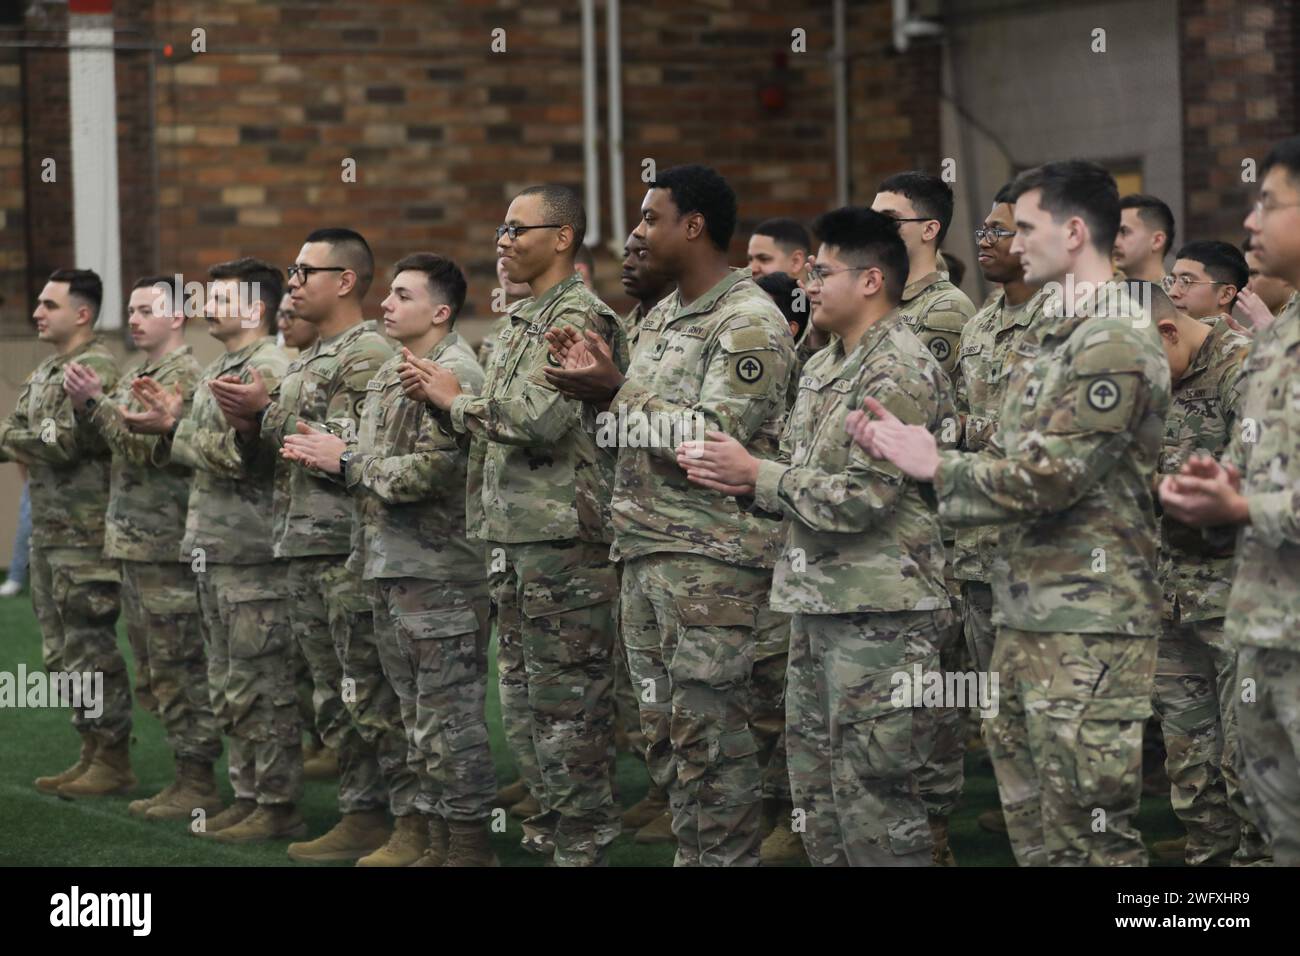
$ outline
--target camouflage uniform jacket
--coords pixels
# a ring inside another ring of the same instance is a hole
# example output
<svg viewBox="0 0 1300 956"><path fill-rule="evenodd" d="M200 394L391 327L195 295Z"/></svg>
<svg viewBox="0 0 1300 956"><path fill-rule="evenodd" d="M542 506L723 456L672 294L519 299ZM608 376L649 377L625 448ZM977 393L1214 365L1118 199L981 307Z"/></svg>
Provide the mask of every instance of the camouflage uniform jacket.
<svg viewBox="0 0 1300 956"><path fill-rule="evenodd" d="M754 499L758 508L788 516L787 547L775 567L771 598L773 609L814 614L934 610L950 606L943 575L944 551L933 506L923 500L920 486L889 463L874 460L854 442L845 429L845 418L869 396L878 400L905 423L925 426L937 435L946 426L955 431L956 416L951 390L936 360L894 311L873 324L848 356L838 336L810 359L799 381L799 394L781 441L780 459L760 461Z"/></svg>
<svg viewBox="0 0 1300 956"><path fill-rule="evenodd" d="M467 541L465 529L465 496L468 438L455 432L445 414L405 396L397 370L403 361L400 353L387 360L368 384L359 431L342 479L357 499L355 547L347 566L365 579L407 577L439 581L482 581L485 575L481 545ZM454 331L435 345L425 357L453 371L467 393L476 393L482 386L483 374L472 351Z"/></svg>
<svg viewBox="0 0 1300 956"><path fill-rule="evenodd" d="M735 437L759 458L775 458L787 401L787 384L795 363L792 339L781 311L744 269L734 269L693 303L683 306L679 290L666 297L641 323L626 380L611 403L611 414L680 423L699 439L703 430L717 430ZM625 559L658 552L689 552L740 566L773 567L782 545L780 526L742 509L736 499L691 484L676 461L674 441L619 448L613 503L616 558ZM701 434L694 434L696 420L702 425Z"/></svg>
<svg viewBox="0 0 1300 956"><path fill-rule="evenodd" d="M31 546L35 548L102 548L109 486L110 450L97 430L75 416L71 401L63 389L63 368L72 359L95 370L106 392L114 388L119 378L117 362L98 336L94 336L69 355L55 355L43 360L25 381L15 409L0 425L0 461L16 461L28 464L32 523Z"/></svg>
<svg viewBox="0 0 1300 956"><path fill-rule="evenodd" d="M942 452L934 482L943 521L954 526L1005 523L993 568L994 624L1030 631L1154 636L1160 629L1161 591L1158 578L1158 539L1151 492L1170 397L1169 366L1154 321L1112 283L1103 283L1101 295L1077 309L1085 318L1045 300L1043 322L1016 347L1024 359L1013 370L993 443L981 453Z"/></svg>
<svg viewBox="0 0 1300 956"><path fill-rule="evenodd" d="M546 379L543 368L556 365L543 334L548 328L565 326L596 332L616 347L621 335L618 316L584 285L576 272L538 296L511 304L509 330L501 336L488 367L481 395L459 395L450 406L450 417L456 431L474 436L467 476L467 526L472 537L505 544L576 539L596 542L609 540L608 504L612 479L613 456L597 447L594 434L583 423L582 404L563 396Z"/></svg>
<svg viewBox="0 0 1300 956"><path fill-rule="evenodd" d="M154 362L146 361L120 378L115 388L96 404L87 417L113 451L104 551L106 557L132 561L173 562L179 560L190 488L191 470L173 464L161 469L152 463L152 454L160 436L130 432L119 409L142 411L145 407L130 391L134 378L148 376L169 392L179 384L188 410L201 369L188 346L182 346Z"/></svg>
<svg viewBox="0 0 1300 956"><path fill-rule="evenodd" d="M1217 320L1182 378L1174 384L1171 404L1165 424L1164 441L1159 464L1159 474L1176 474L1193 453L1218 458L1227 448L1235 429L1245 388L1243 363L1250 348L1250 339L1233 330L1222 317ZM1165 515L1162 521L1161 577L1164 587L1164 618L1186 622L1211 620L1224 617L1232 581L1232 546L1218 547L1213 540Z"/></svg>
<svg viewBox="0 0 1300 956"><path fill-rule="evenodd" d="M938 361L945 374L951 378L957 365L959 340L965 323L975 314L975 308L967 296L947 279L945 274L935 271L910 283L904 289L899 309L903 320L921 340Z"/></svg>
<svg viewBox="0 0 1300 956"><path fill-rule="evenodd" d="M289 360L270 337L261 337L237 351L223 354L201 372L189 413L179 423L173 436L156 442L151 455L157 467L172 465L193 468L185 522L185 533L179 548L180 560L192 560L198 548L207 562L223 564L258 564L272 560L271 524L273 466L268 460L251 469L240 453L235 432L229 427L206 382L225 375L235 375L246 382L251 380L250 368L257 368L273 396L283 376Z"/></svg>
<svg viewBox="0 0 1300 956"><path fill-rule="evenodd" d="M1225 633L1239 645L1300 651L1300 511L1300 299L1293 298L1274 323L1255 337L1245 363L1246 383L1239 427L1235 430L1228 458L1242 473L1242 491L1249 503L1250 522L1239 534L1234 578L1225 621Z"/></svg>
<svg viewBox="0 0 1300 956"><path fill-rule="evenodd" d="M273 517L274 551L276 558L350 554L352 533L355 504L346 488L321 472L278 458L284 437L296 433L299 421L332 433L348 441L355 440L368 383L394 351L372 322L360 322L333 336L317 340L289 364L277 396L265 410L258 442L240 446L247 457L267 456L276 459L276 467L288 476L276 482Z"/></svg>
<svg viewBox="0 0 1300 956"><path fill-rule="evenodd" d="M1004 292L999 291L962 329L954 378L957 409L963 421L961 451L980 452L989 444L996 429L1000 411L1012 370L1024 357L1016 350L1032 325L1040 320L1043 294L1041 290L1019 306L1007 306ZM997 526L956 529L952 575L956 579L988 583L999 534Z"/></svg>

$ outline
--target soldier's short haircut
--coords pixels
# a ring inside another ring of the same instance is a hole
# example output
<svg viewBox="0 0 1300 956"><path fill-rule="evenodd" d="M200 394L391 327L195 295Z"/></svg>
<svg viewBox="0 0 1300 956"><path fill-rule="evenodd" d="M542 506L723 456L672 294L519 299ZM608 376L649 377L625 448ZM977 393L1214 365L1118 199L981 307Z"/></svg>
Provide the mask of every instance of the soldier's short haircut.
<svg viewBox="0 0 1300 956"><path fill-rule="evenodd" d="M307 236L305 243L323 243L330 246L332 257L335 261L327 264L347 267L357 275L356 288L358 299L363 299L371 286L374 275L374 257L370 246L361 234L351 229L339 227L329 227L315 230Z"/></svg>
<svg viewBox="0 0 1300 956"><path fill-rule="evenodd" d="M1009 181L999 188L994 198L994 205L1005 204L1009 204L1013 205L1017 196L1014 186L1014 181Z"/></svg>
<svg viewBox="0 0 1300 956"><path fill-rule="evenodd" d="M1162 257L1174 248L1175 235L1175 221L1172 211L1168 205L1157 197L1146 194L1135 193L1126 195L1120 199L1120 209L1137 209L1139 218L1150 228L1164 232L1166 237L1165 244L1161 251Z"/></svg>
<svg viewBox="0 0 1300 956"><path fill-rule="evenodd" d="M455 322L464 304L467 290L467 282L462 270L452 259L428 252L416 252L403 257L393 267L393 278L405 270L424 272L432 296L436 302L449 305L451 309L451 324Z"/></svg>
<svg viewBox="0 0 1300 956"><path fill-rule="evenodd" d="M736 194L726 179L710 167L698 164L687 164L672 167L660 173L650 187L667 190L680 215L698 213L703 216L707 233L713 245L724 253L728 248L736 228L737 210Z"/></svg>
<svg viewBox="0 0 1300 956"><path fill-rule="evenodd" d="M139 277L130 288L132 292L142 288L159 288L163 290L163 304L161 312L171 313L173 306L173 281L179 281L179 288L183 294L184 282L183 277L178 280L174 277L157 275Z"/></svg>
<svg viewBox="0 0 1300 956"><path fill-rule="evenodd" d="M1160 284L1146 280L1126 279L1124 284L1132 302L1150 302L1151 313L1149 319L1154 324L1166 319L1176 320L1180 313Z"/></svg>
<svg viewBox="0 0 1300 956"><path fill-rule="evenodd" d="M59 269L50 274L48 281L69 284L69 296L74 298L81 304L90 308L92 324L97 318L101 308L103 293L103 284L97 273L88 269Z"/></svg>
<svg viewBox="0 0 1300 956"><path fill-rule="evenodd" d="M941 225L935 241L936 247L943 242L952 220L954 204L953 192L950 186L938 177L916 171L909 171L890 176L880 183L877 191L897 193L909 199L918 215L936 219Z"/></svg>
<svg viewBox="0 0 1300 956"><path fill-rule="evenodd" d="M1239 293L1246 285L1249 280L1250 272L1242 251L1230 243L1212 240L1197 240L1185 244L1176 254L1175 259L1187 259L1201 263L1212 280L1233 285Z"/></svg>
<svg viewBox="0 0 1300 956"><path fill-rule="evenodd" d="M519 193L519 197L536 195L541 197L544 220L546 224L568 225L574 233L572 253L575 257L583 244L587 223L587 219L584 205L577 191L570 187L558 184L544 184L527 187ZM531 223L527 223L523 225L538 225Z"/></svg>
<svg viewBox="0 0 1300 956"><path fill-rule="evenodd" d="M796 310L794 306L799 289L797 281L785 272L774 272L758 277L755 281L774 301L788 322L793 323L797 326L796 340L804 332L809 316L809 311L806 305L800 310Z"/></svg>
<svg viewBox="0 0 1300 956"><path fill-rule="evenodd" d="M1068 160L1046 164L1026 171L1018 176L1013 185L1016 199L1033 190L1039 190L1039 204L1058 223L1077 214L1087 224L1093 248L1109 259L1120 224L1119 194L1115 179L1105 168L1095 162L1082 160Z"/></svg>
<svg viewBox="0 0 1300 956"><path fill-rule="evenodd" d="M846 206L823 214L814 221L813 230L823 245L835 248L840 258L856 267L879 267L883 275L886 299L894 306L900 301L909 271L909 259L905 244L899 234L898 225L891 217L864 207Z"/></svg>
<svg viewBox="0 0 1300 956"><path fill-rule="evenodd" d="M1265 176L1274 166L1281 166L1286 170L1288 177L1293 184L1300 184L1300 135L1293 135L1277 143L1266 156L1260 168L1260 177Z"/></svg>
<svg viewBox="0 0 1300 956"><path fill-rule="evenodd" d="M263 305L263 325L267 332L274 329L278 310L284 291L284 280L281 271L265 261L250 256L212 265L208 270L208 278L216 280L236 280L248 284L257 291L257 296Z"/></svg>
<svg viewBox="0 0 1300 956"><path fill-rule="evenodd" d="M802 249L806 253L812 252L810 235L807 229L795 219L783 217L766 219L755 227L752 234L770 237L781 250L788 255Z"/></svg>

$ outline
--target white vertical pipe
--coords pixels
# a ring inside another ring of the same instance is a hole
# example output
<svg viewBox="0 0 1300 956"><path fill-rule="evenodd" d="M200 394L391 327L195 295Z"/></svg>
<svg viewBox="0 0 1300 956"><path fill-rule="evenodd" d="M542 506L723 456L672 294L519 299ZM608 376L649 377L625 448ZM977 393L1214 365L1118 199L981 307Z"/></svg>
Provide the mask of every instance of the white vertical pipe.
<svg viewBox="0 0 1300 956"><path fill-rule="evenodd" d="M122 328L122 308L114 44L111 15L72 14L69 19L69 87L75 262L62 264L67 267L90 268L99 273L103 282L103 301L97 328L111 330Z"/></svg>
<svg viewBox="0 0 1300 956"><path fill-rule="evenodd" d="M847 94L847 48L844 0L834 0L833 11L834 44L833 55L833 78L835 123L836 192L839 206L849 205L849 162Z"/></svg>
<svg viewBox="0 0 1300 956"><path fill-rule="evenodd" d="M628 232L627 225L623 159L623 133L621 71L620 0L607 0L607 49L608 147L609 171L611 183L611 205L612 243L617 244L624 242ZM618 255L620 250L616 249L614 254Z"/></svg>
<svg viewBox="0 0 1300 956"><path fill-rule="evenodd" d="M600 187L597 139L596 52L595 21L595 0L581 0L581 23L583 82L583 124L585 179L585 202L587 218L586 246L596 246L600 240Z"/></svg>

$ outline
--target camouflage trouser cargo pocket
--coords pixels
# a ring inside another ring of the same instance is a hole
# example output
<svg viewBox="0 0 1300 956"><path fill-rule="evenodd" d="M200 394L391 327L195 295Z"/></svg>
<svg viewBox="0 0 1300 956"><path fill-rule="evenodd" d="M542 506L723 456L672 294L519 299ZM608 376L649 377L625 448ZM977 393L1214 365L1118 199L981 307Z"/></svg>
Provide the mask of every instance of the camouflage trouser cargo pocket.
<svg viewBox="0 0 1300 956"><path fill-rule="evenodd" d="M1140 773L1143 727L1150 710L1150 699L1145 697L1085 700L1055 699L1045 701L1039 712L1047 720L1039 722L1042 746L1034 748L1045 757L1044 771L1057 779L1075 807L1088 810L1098 807L1111 807L1133 797L1132 790Z"/></svg>

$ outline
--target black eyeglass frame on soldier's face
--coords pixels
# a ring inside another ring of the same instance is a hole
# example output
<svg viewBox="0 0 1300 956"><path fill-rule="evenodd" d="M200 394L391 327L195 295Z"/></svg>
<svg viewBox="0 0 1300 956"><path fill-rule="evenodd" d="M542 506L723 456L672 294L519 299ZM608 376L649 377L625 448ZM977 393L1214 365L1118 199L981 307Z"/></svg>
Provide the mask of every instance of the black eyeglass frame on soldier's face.
<svg viewBox="0 0 1300 956"><path fill-rule="evenodd" d="M999 226L978 226L973 231L977 245L987 243L993 245L1004 239L1014 237L1017 233L1013 230L1007 230Z"/></svg>
<svg viewBox="0 0 1300 956"><path fill-rule="evenodd" d="M331 271L342 272L349 271L347 267L319 267L297 264L295 263L286 268L286 273L289 280L299 278L300 282L305 283L313 273L320 272Z"/></svg>
<svg viewBox="0 0 1300 956"><path fill-rule="evenodd" d="M503 236L508 234L511 241L516 241L520 233L535 229L563 228L566 224L543 224L539 225L502 225L497 227L495 235L498 242Z"/></svg>

